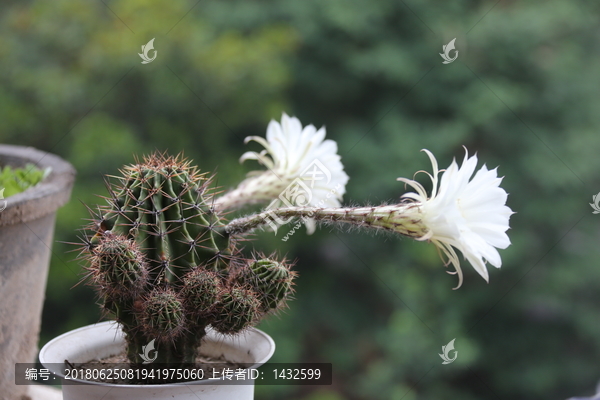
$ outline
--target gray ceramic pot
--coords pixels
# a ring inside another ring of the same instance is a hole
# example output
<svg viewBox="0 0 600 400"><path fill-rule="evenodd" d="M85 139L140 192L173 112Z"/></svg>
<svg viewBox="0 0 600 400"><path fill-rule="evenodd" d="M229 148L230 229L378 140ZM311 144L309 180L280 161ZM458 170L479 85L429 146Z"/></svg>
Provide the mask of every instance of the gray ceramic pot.
<svg viewBox="0 0 600 400"><path fill-rule="evenodd" d="M41 168L51 167L51 172L42 183L21 193L0 201L0 282L0 384L3 399L21 399L27 390L27 386L16 386L14 378L15 362L34 362L36 357L41 315L53 239L56 210L69 200L76 171L70 164L58 157L32 148L8 145L0 145L0 167L7 165L21 167L28 163L34 164Z"/></svg>

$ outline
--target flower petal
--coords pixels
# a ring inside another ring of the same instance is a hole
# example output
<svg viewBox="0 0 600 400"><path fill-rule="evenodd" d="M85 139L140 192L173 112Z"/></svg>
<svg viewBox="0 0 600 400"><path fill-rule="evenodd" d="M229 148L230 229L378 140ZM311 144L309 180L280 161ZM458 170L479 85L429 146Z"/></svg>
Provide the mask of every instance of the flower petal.
<svg viewBox="0 0 600 400"><path fill-rule="evenodd" d="M429 151L425 150L432 163L433 172L430 176L434 184L431 197L427 198L423 187L414 181L402 178L397 179L413 187L417 193L406 193L402 197L423 203L421 207L424 223L428 230L429 239L438 246L455 266L460 279L460 265L453 252L453 247L461 251L464 257L485 280L489 280L486 262L498 268L503 264L497 249L505 249L511 244L506 232L509 228L509 220L513 212L506 204L508 194L500 186L502 179L498 177L497 168L490 170L484 165L475 173L478 159L476 155L469 157L467 149L461 166L454 160L443 173L437 186L438 167L435 158Z"/></svg>

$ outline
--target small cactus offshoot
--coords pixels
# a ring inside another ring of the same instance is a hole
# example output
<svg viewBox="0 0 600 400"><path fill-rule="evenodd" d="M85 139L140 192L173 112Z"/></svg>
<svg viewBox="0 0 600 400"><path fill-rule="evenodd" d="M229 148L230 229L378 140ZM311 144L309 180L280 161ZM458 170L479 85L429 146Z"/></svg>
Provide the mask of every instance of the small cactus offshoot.
<svg viewBox="0 0 600 400"><path fill-rule="evenodd" d="M121 176L107 177L109 196L105 197L107 204L91 214L93 218L81 249L90 283L95 287L107 314L112 314L122 326L128 343L128 357L132 363L141 364L141 348L155 338L158 352L157 362L179 364L195 362L201 342L209 325L222 334L236 334L260 321L263 316L281 309L292 293L294 274L286 262L274 260L274 256L244 259L236 247L236 237L226 231L222 213L212 205L214 192L210 187L211 180L182 158L157 153L121 170Z"/></svg>

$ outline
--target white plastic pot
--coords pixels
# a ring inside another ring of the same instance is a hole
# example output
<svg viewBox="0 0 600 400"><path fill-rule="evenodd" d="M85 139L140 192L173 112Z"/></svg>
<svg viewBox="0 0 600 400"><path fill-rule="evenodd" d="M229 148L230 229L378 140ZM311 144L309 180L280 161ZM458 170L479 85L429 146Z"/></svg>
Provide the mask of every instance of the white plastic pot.
<svg viewBox="0 0 600 400"><path fill-rule="evenodd" d="M122 385L83 381L63 385L63 400L145 400L150 399L201 400L252 400L254 396L254 384L249 382L245 384L215 384L215 381L205 380L183 383L148 385ZM121 353L125 349L126 343L119 325L113 320L83 327L66 333L50 341L41 350L39 356L42 365L64 379L63 369L56 366L67 360L72 363L80 363L103 358ZM202 354L209 356L222 356L231 361L253 364L252 368L256 368L268 361L274 352L275 345L271 337L259 330L253 328L233 337L221 335L211 330L207 330L207 335L202 345Z"/></svg>

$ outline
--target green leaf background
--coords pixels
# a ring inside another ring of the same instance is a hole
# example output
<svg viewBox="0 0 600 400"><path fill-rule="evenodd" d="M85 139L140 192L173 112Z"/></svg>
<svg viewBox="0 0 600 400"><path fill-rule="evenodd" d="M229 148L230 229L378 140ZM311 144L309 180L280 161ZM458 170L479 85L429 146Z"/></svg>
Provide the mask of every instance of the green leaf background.
<svg viewBox="0 0 600 400"><path fill-rule="evenodd" d="M257 386L256 399L324 400L507 399L560 399L591 394L600 376L600 273L599 218L588 205L600 188L600 46L600 4L583 0L534 0L526 2L474 0L375 0L244 0L107 0L99 3L80 0L6 0L0 14L0 142L31 146L63 156L79 170L71 202L58 212L56 241L73 242L87 215L80 201L93 205L105 194L102 178L139 156L157 150L185 154L204 170L217 173L215 184L227 191L257 165L238 165L239 155L257 145L243 146L244 136L264 135L269 119L279 119L283 111L317 127L326 126L328 138L336 140L349 178L344 204L372 204L397 200L407 189L394 179L431 168L421 148L432 150L442 167L464 156L463 144L491 169L498 166L513 214L508 234L513 245L502 252L502 269L491 268L489 285L465 262L465 284L453 292L457 277L448 275L433 246L399 237L322 229L310 237L301 229L285 242L270 232L258 233L251 245L267 253L274 250L297 260L298 292L286 313L260 324L278 343L273 362L332 362L335 382L327 387ZM58 334L100 320L92 289L77 283L83 275L70 246L56 242L54 247L43 317L40 346ZM458 358L453 364L443 365L438 353L454 337ZM153 38L158 58L142 66L139 47ZM445 66L439 52L455 37L458 59Z"/></svg>

